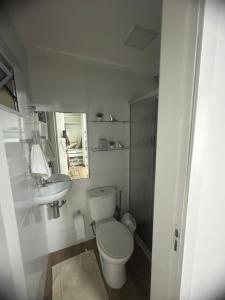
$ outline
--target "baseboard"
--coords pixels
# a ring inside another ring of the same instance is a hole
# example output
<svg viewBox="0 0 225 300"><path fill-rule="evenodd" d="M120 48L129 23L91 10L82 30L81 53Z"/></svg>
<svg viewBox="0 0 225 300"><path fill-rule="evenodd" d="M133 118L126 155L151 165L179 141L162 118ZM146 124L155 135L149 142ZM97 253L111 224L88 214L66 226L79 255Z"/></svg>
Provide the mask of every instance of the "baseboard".
<svg viewBox="0 0 225 300"><path fill-rule="evenodd" d="M151 257L152 253L151 252L147 247L140 237L139 237L137 233L135 233L134 236L136 242L140 248L141 248L145 255L148 259L150 261L151 261Z"/></svg>

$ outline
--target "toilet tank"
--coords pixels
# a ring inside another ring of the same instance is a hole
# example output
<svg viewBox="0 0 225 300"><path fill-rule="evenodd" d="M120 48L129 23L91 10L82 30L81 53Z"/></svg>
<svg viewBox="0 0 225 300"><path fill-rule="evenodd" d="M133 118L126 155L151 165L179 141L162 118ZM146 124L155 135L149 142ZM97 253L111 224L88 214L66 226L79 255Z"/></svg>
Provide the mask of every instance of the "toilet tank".
<svg viewBox="0 0 225 300"><path fill-rule="evenodd" d="M93 221L98 222L105 219L112 217L113 217L115 211L116 203L116 188L114 187L101 187L93 189L92 189L87 192L88 204L90 214Z"/></svg>

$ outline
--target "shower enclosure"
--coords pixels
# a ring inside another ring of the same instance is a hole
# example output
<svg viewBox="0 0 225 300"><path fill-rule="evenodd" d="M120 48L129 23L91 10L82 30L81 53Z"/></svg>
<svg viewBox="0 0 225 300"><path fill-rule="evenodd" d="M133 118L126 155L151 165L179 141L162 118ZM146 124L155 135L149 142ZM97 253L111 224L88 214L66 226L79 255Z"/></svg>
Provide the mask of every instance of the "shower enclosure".
<svg viewBox="0 0 225 300"><path fill-rule="evenodd" d="M154 194L155 172L156 140L157 134L157 118L158 98L156 94L155 96L148 97L138 101L131 102L130 105L130 193L129 191L130 199L130 211L136 220L137 224L136 236L139 241L141 240L144 247L148 254L150 254L152 249L152 240L153 218Z"/></svg>

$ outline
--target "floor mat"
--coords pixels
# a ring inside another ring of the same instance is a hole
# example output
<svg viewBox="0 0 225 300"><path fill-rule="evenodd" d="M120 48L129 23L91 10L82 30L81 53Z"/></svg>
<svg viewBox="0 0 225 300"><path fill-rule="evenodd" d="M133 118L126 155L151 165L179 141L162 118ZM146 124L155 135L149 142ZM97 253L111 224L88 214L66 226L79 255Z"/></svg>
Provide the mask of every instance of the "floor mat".
<svg viewBox="0 0 225 300"><path fill-rule="evenodd" d="M85 251L79 255L66 260L52 267L53 283L53 300L108 300L108 296L105 288L94 252L95 251Z"/></svg>

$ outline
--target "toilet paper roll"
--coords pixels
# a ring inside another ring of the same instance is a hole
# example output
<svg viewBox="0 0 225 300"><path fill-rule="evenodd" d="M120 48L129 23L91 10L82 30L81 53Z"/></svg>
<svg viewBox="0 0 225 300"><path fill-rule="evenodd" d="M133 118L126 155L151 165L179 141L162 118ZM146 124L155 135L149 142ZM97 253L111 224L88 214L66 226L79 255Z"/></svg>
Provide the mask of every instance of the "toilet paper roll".
<svg viewBox="0 0 225 300"><path fill-rule="evenodd" d="M86 235L84 223L84 218L80 211L77 211L74 215L73 219L74 223L74 226L77 240L84 239L85 239Z"/></svg>

